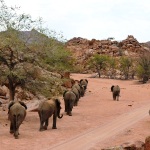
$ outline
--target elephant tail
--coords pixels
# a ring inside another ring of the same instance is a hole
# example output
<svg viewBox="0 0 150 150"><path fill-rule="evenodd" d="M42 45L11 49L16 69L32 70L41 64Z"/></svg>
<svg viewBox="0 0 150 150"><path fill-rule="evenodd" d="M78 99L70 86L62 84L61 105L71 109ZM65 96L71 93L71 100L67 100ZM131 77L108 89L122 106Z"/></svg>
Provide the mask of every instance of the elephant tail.
<svg viewBox="0 0 150 150"><path fill-rule="evenodd" d="M16 131L19 127L19 120L18 119L19 115L14 115L14 119L13 117L14 121L14 127Z"/></svg>

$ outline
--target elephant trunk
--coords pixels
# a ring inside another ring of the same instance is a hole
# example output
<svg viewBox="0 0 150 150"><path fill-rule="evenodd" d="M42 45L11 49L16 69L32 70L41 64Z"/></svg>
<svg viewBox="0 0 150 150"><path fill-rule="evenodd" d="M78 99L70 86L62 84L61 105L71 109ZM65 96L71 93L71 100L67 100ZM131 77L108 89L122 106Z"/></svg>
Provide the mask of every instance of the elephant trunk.
<svg viewBox="0 0 150 150"><path fill-rule="evenodd" d="M63 116L63 114L60 115L60 110L59 108L57 115L57 116L60 120Z"/></svg>
<svg viewBox="0 0 150 150"><path fill-rule="evenodd" d="M63 116L63 114L60 115L62 116L58 115L58 117L60 120Z"/></svg>

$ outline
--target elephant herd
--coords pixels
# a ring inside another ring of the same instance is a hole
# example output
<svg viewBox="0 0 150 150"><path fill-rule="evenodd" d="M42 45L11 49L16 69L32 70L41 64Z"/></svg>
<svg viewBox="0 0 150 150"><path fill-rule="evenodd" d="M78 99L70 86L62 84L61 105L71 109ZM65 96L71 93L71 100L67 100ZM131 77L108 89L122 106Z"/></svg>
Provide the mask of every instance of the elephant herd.
<svg viewBox="0 0 150 150"><path fill-rule="evenodd" d="M51 99L41 102L38 107L38 113L40 122L40 126L39 131L47 130L47 128L49 123L49 119L52 115L53 116L53 120L52 129L57 129L56 124L57 116L60 120L63 116L63 115L64 114L60 115L61 105L60 100L55 98L56 99ZM72 116L72 111L73 107L78 106L79 99L84 96L85 93L87 88L88 82L88 80L86 79L83 79L79 80L75 80L75 82L71 89L64 91L63 96L65 108L65 111L67 115ZM26 116L26 111L27 107L25 103L21 101L13 101L9 103L8 108L8 117L10 121L10 133L12 133L16 139L18 139L19 131L19 127L22 123L24 120Z"/></svg>
<svg viewBox="0 0 150 150"><path fill-rule="evenodd" d="M40 126L39 131L47 130L47 128L49 123L49 119L52 115L53 116L53 120L52 129L57 129L56 123L57 119L57 116L60 120L63 116L63 115L64 114L60 115L61 105L60 100L56 98L55 99L51 99L41 102L38 107L38 113L40 122ZM67 115L72 116L72 112L73 108L74 107L78 106L79 99L84 96L85 93L87 88L88 82L88 80L86 79L82 79L80 80L75 80L75 82L71 89L64 91L63 96L65 108L65 111ZM25 103L21 101L11 101L8 106L8 118L10 121L10 133L14 134L14 136L17 140L18 139L19 131L19 127L22 123L24 120L26 116L26 111L27 107ZM120 92L120 87L117 85L113 86L111 86L111 90L113 98L113 100L119 100Z"/></svg>

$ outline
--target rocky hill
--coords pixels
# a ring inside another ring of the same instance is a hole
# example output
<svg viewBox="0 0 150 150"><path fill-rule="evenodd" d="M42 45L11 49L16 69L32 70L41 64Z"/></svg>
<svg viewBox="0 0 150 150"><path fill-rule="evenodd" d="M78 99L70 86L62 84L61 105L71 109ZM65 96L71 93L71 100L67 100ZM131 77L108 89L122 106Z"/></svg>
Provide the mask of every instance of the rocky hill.
<svg viewBox="0 0 150 150"><path fill-rule="evenodd" d="M138 57L145 52L150 52L150 48L148 44L149 43L139 43L135 37L131 35L127 35L129 36L125 39L121 41L115 41L110 38L110 39L105 40L101 40L91 39L93 40L84 39L80 37L74 37L74 38L67 41L66 46L68 50L72 51L74 56L77 60L76 66L83 66L85 72L86 70L87 72L86 64L87 60L94 54L96 53L100 54L104 54L115 57L126 56L134 58Z"/></svg>

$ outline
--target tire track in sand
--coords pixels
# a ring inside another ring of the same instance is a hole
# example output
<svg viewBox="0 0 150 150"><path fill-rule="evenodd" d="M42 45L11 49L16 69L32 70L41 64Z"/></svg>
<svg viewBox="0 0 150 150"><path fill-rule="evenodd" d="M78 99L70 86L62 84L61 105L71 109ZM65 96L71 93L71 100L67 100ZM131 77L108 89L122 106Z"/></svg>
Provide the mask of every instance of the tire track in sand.
<svg viewBox="0 0 150 150"><path fill-rule="evenodd" d="M136 109L131 112L121 115L112 121L109 122L90 131L88 131L72 138L71 139L56 145L48 149L51 150L88 150L92 147L97 143L103 142L103 141L108 139L118 134L127 128L131 126L141 120L148 115L149 106L147 104L146 106Z"/></svg>

